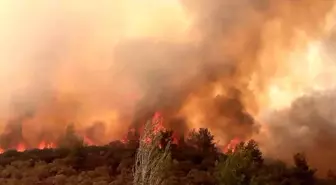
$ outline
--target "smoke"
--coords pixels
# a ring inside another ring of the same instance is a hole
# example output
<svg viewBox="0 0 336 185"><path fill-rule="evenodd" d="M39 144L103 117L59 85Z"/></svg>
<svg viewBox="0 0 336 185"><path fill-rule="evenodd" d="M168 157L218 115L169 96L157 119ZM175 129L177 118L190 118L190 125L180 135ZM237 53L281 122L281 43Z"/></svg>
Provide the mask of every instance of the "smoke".
<svg viewBox="0 0 336 185"><path fill-rule="evenodd" d="M311 130L322 130L333 124L320 124L309 118L305 111L309 125L289 116L304 111L300 107L292 106L288 108L294 100L312 90L317 90L321 92L331 85L325 82L336 74L332 59L325 60L320 56L322 52L329 53L333 45L334 0L325 1L317 0L206 0L141 0L103 0L96 2L78 0L70 1L37 1L33 3L5 0L0 3L0 41L0 86L0 114L3 130L9 130L13 133L21 132L20 137L13 134L5 138L19 138L32 145L38 143L41 139L54 140L63 132L67 124L74 123L79 133L88 135L97 142L102 143L119 138L131 127L138 127L156 111L160 111L164 117L166 126L183 133L192 128L208 127L222 144L235 137L243 139L258 138L267 151L275 151L274 146L285 146L290 154L296 148L305 149L306 143L310 143L310 148L317 147L315 137L311 137L307 142L296 142L296 146L289 146L287 141L277 138L286 137L286 139L300 137L306 141L307 133L300 135L289 132L305 125ZM278 121L286 118L288 124L283 124ZM260 118L264 113L271 119ZM272 110L283 110L274 114ZM269 135L273 136L269 140L265 140ZM273 139L280 143L272 144ZM323 101L317 97L316 101Z"/></svg>
<svg viewBox="0 0 336 185"><path fill-rule="evenodd" d="M259 129L263 120L254 120L250 117L256 117L269 109L276 109L286 107L296 98L317 87L322 89L331 85L325 83L327 74L335 72L335 68L330 66L330 61L321 61L320 53L314 54L316 48L315 41L326 38L329 33L330 16L335 1L322 2L318 1L234 1L184 1L188 11L195 16L199 42L199 55L201 66L205 66L197 76L202 78L205 82L187 98L187 102L183 104L183 111L194 128L205 125L210 128L222 141L237 136L244 139L249 138L254 131ZM220 98L212 98L217 95L221 98L234 100L232 101L218 101ZM323 78L316 79L322 73ZM222 106L217 106L222 102Z"/></svg>
<svg viewBox="0 0 336 185"><path fill-rule="evenodd" d="M1 73L1 99L0 103L2 126L7 125L7 121L21 117L22 134L33 144L42 139L41 133L46 133L54 138L62 132L67 124L74 123L77 128L91 127L97 120L105 122L108 137L104 139L115 139L120 137L122 131L126 130L132 119L133 108L141 95L136 77L144 74L124 75L122 71L124 67L115 63L116 46L124 42L138 38L144 38L166 40L185 29L183 20L179 20L183 15L180 9L170 2L141 1L127 0L125 1L102 1L93 3L88 1L57 2L53 1L38 1L34 3L17 1L1 1L1 27L0 36L2 41L0 45ZM150 15L159 13L163 14L159 18L154 18ZM125 66L127 74L131 72L129 66ZM145 73L146 67L140 66L141 70ZM21 116L30 113L29 117ZM173 26L177 26L174 30L170 29ZM147 66L145 61L142 66ZM171 36L165 36L168 32Z"/></svg>
<svg viewBox="0 0 336 185"><path fill-rule="evenodd" d="M333 161L333 157L336 150L336 139L335 135L336 131L336 119L334 114L336 98L335 90L328 90L330 91L317 92L301 97L294 101L290 108L270 113L264 120L267 122L267 134L258 136L267 141L261 141L265 150L266 154L275 157L290 161L293 153L300 152L304 152L307 156L311 165L319 169L319 173L324 174L330 169L335 169L335 164Z"/></svg>

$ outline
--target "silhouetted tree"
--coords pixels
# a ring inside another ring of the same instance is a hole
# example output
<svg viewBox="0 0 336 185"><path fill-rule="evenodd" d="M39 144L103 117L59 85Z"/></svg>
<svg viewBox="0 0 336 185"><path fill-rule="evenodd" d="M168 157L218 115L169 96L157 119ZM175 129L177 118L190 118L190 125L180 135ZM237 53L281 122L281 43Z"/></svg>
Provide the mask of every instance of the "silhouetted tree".
<svg viewBox="0 0 336 185"><path fill-rule="evenodd" d="M162 148L166 148L167 145L171 145L171 144L173 141L173 131L167 130L163 130L165 131L161 131L160 135L161 133L160 147Z"/></svg>
<svg viewBox="0 0 336 185"><path fill-rule="evenodd" d="M214 137L207 128L201 128L197 131L193 130L189 133L189 137L187 139L187 144L191 145L191 146L195 147L199 150L203 152L212 152L216 151L216 149L214 141Z"/></svg>
<svg viewBox="0 0 336 185"><path fill-rule="evenodd" d="M128 131L126 139L126 143L125 143L127 147L137 149L139 146L140 135L138 131L135 129L130 129L132 130Z"/></svg>
<svg viewBox="0 0 336 185"><path fill-rule="evenodd" d="M75 128L73 124L70 124L66 127L65 132L61 137L60 137L58 142L58 146L62 148L67 148L80 147L84 146L84 140L80 136L76 135Z"/></svg>
<svg viewBox="0 0 336 185"><path fill-rule="evenodd" d="M298 153L293 156L295 166L293 169L293 174L294 178L298 181L298 184L303 185L311 185L315 183L315 177L314 177L316 170L310 168L306 160L305 155L301 153Z"/></svg>

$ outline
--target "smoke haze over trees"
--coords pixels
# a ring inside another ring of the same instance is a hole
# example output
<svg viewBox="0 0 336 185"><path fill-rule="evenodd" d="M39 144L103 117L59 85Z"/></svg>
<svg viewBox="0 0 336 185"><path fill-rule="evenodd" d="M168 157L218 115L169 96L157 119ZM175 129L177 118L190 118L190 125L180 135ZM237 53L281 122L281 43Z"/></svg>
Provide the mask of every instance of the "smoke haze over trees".
<svg viewBox="0 0 336 185"><path fill-rule="evenodd" d="M41 141L56 142L66 131L67 125L74 124L76 134L87 137L95 143L104 144L122 137L132 128L139 130L143 123L156 111L160 111L164 117L164 125L182 137L191 130L205 127L214 134L214 140L223 145L237 137L243 140L256 139L265 154L289 161L295 151L304 151L314 167L327 171L335 150L334 143L335 121L332 114L335 82L328 82L335 77L336 68L331 55L334 42L334 26L335 0L183 0L179 1L135 0L104 0L97 2L78 0L70 1L37 1L33 3L4 0L0 3L0 61L0 94L1 148L14 148L21 143L29 147L37 147Z"/></svg>

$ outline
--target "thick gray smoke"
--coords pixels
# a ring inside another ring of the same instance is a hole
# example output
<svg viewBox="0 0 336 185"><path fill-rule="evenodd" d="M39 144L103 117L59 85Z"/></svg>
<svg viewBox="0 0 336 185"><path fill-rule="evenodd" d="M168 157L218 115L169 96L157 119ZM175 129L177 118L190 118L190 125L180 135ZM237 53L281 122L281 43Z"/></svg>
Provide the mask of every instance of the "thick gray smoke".
<svg viewBox="0 0 336 185"><path fill-rule="evenodd" d="M311 164L319 169L319 173L325 174L330 169L335 169L336 164L333 159L336 151L336 119L334 112L336 109L336 94L334 90L330 91L322 92L316 92L310 95L303 96L295 101L290 108L269 114L265 120L267 124L268 131L267 135L263 139L268 140L261 143L265 144L266 152L271 156L276 157L290 161L293 153L300 152L304 152L307 156Z"/></svg>

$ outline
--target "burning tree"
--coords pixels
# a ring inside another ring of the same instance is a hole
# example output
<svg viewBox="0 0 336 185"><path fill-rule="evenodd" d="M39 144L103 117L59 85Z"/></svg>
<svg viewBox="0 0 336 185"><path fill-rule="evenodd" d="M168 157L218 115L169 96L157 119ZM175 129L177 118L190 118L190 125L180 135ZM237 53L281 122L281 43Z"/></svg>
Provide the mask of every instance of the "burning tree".
<svg viewBox="0 0 336 185"><path fill-rule="evenodd" d="M153 119L152 121L148 121L145 125L143 133L140 138L140 142L136 157L134 172L134 176L133 185L157 185L164 184L164 175L168 168L171 161L170 154L170 142L167 143L165 147L161 147L160 143L162 139L162 130L157 129L161 127L161 121L158 119Z"/></svg>

